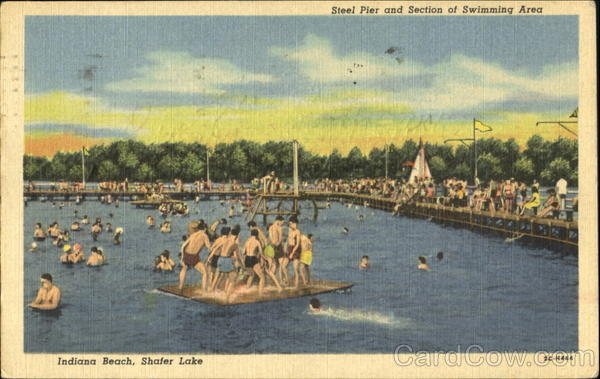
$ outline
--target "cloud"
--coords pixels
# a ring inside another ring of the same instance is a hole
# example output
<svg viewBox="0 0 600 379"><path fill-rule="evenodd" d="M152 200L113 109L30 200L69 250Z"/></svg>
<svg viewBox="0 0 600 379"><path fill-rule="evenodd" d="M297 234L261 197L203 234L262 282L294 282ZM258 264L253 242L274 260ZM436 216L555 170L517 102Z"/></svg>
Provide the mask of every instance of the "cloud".
<svg viewBox="0 0 600 379"><path fill-rule="evenodd" d="M363 52L356 52L340 56L335 54L329 41L325 39L309 33L300 46L292 48L275 47L271 48L271 53L280 58L297 63L302 75L314 81L326 83L359 80L381 80L387 77L411 77L415 72L423 69L417 62L406 61L401 64L385 55L378 56Z"/></svg>
<svg viewBox="0 0 600 379"><path fill-rule="evenodd" d="M147 54L146 58L152 63L135 69L138 76L133 78L107 84L105 88L110 91L123 92L160 92L212 94L220 94L225 92L223 87L234 85L254 83L268 83L275 80L270 75L247 72L225 59L213 58L197 58L186 52L157 51Z"/></svg>
<svg viewBox="0 0 600 379"><path fill-rule="evenodd" d="M382 83L398 83L403 80L403 84L395 88L403 88L392 95L393 101L404 104L418 112L467 110L473 112L485 110L486 105L520 101L538 103L547 100L576 99L578 95L578 62L573 61L558 65L547 65L537 74L524 71L509 70L495 63L455 53L439 63L428 65L406 59L400 64L387 54L375 55L365 52L352 52L345 54L337 54L328 40L309 33L300 46L293 48L273 47L270 52L280 58L297 64L299 74L315 82L332 86L344 82L351 83L358 81L363 88L372 89L381 89ZM412 80L417 78L427 78L427 80Z"/></svg>

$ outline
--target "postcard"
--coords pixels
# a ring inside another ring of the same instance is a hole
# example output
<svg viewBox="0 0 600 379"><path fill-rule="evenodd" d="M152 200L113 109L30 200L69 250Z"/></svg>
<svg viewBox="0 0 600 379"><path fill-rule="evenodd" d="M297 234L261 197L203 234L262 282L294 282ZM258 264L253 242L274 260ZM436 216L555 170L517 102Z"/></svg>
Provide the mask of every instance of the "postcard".
<svg viewBox="0 0 600 379"><path fill-rule="evenodd" d="M1 16L1 200L2 376L9 378L275 378L596 377L598 372L598 305L596 23L594 2L334 1L205 1L197 2L3 2Z"/></svg>

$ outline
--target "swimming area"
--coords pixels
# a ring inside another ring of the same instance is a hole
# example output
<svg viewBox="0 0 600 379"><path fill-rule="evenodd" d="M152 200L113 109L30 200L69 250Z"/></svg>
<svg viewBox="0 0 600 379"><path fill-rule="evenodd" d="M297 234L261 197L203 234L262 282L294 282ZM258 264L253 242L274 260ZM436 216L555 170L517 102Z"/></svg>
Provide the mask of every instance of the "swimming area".
<svg viewBox="0 0 600 379"><path fill-rule="evenodd" d="M186 300L159 292L156 287L177 284L179 267L172 273L152 272L153 258L167 248L175 259L189 220L202 218L208 222L227 216L228 206L217 201L188 202L191 217L171 217L173 233L165 234L146 228L145 216L152 214L160 224L158 211L138 209L123 201L119 208L94 201L59 208L48 202L31 201L25 209L24 231L25 286L24 299L25 305L36 295L41 272L51 273L63 296L60 309L52 312L25 310L25 352L235 353L393 353L397 345L410 345L416 351L456 350L457 346L479 345L485 350L566 351L578 349L578 261L576 256L518 242L505 242L505 236L484 234L416 219L397 217L382 211L360 207L349 208L339 203L332 203L330 209L321 210L318 223L312 223L312 209L300 218L300 230L315 235L313 275L317 279L355 283L349 293L331 293L318 296L326 310L319 314L308 313L308 297L282 301L223 307ZM82 232L72 232L72 241L82 243L87 257L93 245L103 247L109 264L96 268L62 265L59 261L60 250L46 240L34 254L28 251L35 222L42 222L45 229L54 220L66 229L74 220L74 209L93 220L100 216L103 222L124 228L121 246L112 246L112 236L104 232L94 244L87 225ZM416 269L418 255L427 256L431 268L428 273ZM361 255L370 255L370 270L358 270ZM227 220L242 225L242 242L249 234L242 217ZM187 284L199 282L200 274L188 274ZM439 250L445 253L440 262L435 257ZM344 226L350 230L346 235L341 232ZM357 220L361 213L365 221Z"/></svg>

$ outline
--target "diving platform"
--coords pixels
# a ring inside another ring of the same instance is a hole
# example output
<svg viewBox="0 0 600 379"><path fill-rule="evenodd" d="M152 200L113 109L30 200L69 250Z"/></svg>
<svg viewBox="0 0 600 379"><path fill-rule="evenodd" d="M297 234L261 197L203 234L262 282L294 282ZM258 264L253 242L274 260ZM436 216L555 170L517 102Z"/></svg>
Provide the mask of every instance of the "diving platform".
<svg viewBox="0 0 600 379"><path fill-rule="evenodd" d="M158 290L169 294L188 299L209 304L225 306L276 301L308 296L312 296L320 294L338 291L346 291L354 285L350 283L314 280L308 285L301 285L297 288L291 287L286 287L280 292L274 287L265 287L262 295L258 295L258 287L255 285L249 289L244 288L245 285L239 287L232 293L228 299L223 291L215 291L213 292L201 291L200 287L187 285L180 291L177 285L159 287Z"/></svg>

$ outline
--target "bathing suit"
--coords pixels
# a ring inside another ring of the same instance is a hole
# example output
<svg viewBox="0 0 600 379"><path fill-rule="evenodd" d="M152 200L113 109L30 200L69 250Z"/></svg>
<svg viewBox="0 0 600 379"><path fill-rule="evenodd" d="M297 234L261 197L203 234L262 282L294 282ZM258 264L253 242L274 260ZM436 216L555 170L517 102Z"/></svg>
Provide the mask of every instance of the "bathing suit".
<svg viewBox="0 0 600 379"><path fill-rule="evenodd" d="M220 256L220 258L218 262L218 268L220 272L227 273L232 272L234 269L233 263L231 257Z"/></svg>
<svg viewBox="0 0 600 379"><path fill-rule="evenodd" d="M274 246L275 254L275 258L279 259L284 257L284 250L282 245L281 244L277 246Z"/></svg>
<svg viewBox="0 0 600 379"><path fill-rule="evenodd" d="M209 265L214 268L217 268L218 262L220 255L216 255L216 254L212 256L208 262Z"/></svg>
<svg viewBox="0 0 600 379"><path fill-rule="evenodd" d="M183 255L183 262L190 268L195 267L196 264L200 262L199 255L200 254L189 254L184 252Z"/></svg>
<svg viewBox="0 0 600 379"><path fill-rule="evenodd" d="M254 256L246 256L245 259L245 267L249 268L253 268L255 265L259 263L258 257Z"/></svg>
<svg viewBox="0 0 600 379"><path fill-rule="evenodd" d="M302 251L300 259L301 262L307 265L311 265L313 257L312 256L312 251Z"/></svg>
<svg viewBox="0 0 600 379"><path fill-rule="evenodd" d="M266 246L264 250L264 254L266 257L273 258L275 257L275 250L273 246L269 244L269 245Z"/></svg>
<svg viewBox="0 0 600 379"><path fill-rule="evenodd" d="M294 254L289 259L296 260L300 259L301 255L300 248L298 248ZM288 245L288 258L291 253L295 246L296 245Z"/></svg>

